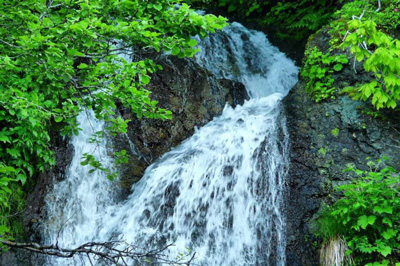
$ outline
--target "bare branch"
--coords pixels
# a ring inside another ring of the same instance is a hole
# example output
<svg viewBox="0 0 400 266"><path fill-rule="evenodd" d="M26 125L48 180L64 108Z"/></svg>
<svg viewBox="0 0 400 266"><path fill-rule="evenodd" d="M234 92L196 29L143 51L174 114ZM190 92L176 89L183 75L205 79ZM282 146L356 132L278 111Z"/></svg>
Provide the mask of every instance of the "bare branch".
<svg viewBox="0 0 400 266"><path fill-rule="evenodd" d="M121 241L97 242L89 242L75 248L63 248L56 245L41 245L37 243L21 243L4 240L0 240L0 243L9 247L23 249L33 252L50 256L54 256L62 258L70 258L75 259L76 256L82 260L86 257L91 265L96 265L93 260L105 262L110 265L129 265L128 261L142 262L142 263L151 261L151 263L158 263L172 265L183 265L190 266L195 258L196 253L189 253L175 259L170 259L168 255L164 252L173 245L168 245L162 248L149 251L150 252L137 252L138 248L125 242Z"/></svg>
<svg viewBox="0 0 400 266"><path fill-rule="evenodd" d="M0 42L1 42L11 47L16 48L22 48L22 47L11 44L1 39L0 38Z"/></svg>
<svg viewBox="0 0 400 266"><path fill-rule="evenodd" d="M376 12L380 12L381 8L381 0L378 0L378 10L377 8Z"/></svg>

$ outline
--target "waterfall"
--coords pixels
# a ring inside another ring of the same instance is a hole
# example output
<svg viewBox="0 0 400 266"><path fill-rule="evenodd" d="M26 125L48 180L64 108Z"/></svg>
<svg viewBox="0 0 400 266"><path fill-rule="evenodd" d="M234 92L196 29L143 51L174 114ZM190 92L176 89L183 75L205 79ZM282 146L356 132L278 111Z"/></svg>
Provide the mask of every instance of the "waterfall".
<svg viewBox="0 0 400 266"><path fill-rule="evenodd" d="M94 151L94 156L101 159L104 165L112 168L114 162L107 154L107 141L95 144L87 144L91 134L102 129L104 124L94 119L92 113L84 113L77 117L83 131L71 140L75 150L74 157L65 180L55 184L54 191L47 196L48 221L44 227L43 236L47 243L56 243L60 246L76 246L89 241L106 241L112 239L122 239L129 243L149 249L171 243L175 244L167 250L172 259L189 249L197 253L194 262L198 265L285 265L285 224L283 195L288 164L288 136L286 132L285 119L280 114L280 101L297 81L298 70L292 61L270 44L263 33L250 30L237 23L232 25L200 42L196 61L218 76L239 81L245 84L251 99L235 109L226 106L222 114L203 127L195 131L194 135L179 146L166 154L148 168L140 182L134 185L130 197L122 202L116 197L118 188L100 172L89 173L90 168L79 165L83 153ZM88 261L50 258L47 265L90 265Z"/></svg>

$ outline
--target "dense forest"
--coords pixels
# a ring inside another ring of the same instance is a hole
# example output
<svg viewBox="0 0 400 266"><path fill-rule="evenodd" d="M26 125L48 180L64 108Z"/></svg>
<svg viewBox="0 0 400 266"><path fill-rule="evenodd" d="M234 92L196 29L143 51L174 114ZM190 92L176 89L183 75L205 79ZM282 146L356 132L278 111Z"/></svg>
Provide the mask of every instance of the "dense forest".
<svg viewBox="0 0 400 266"><path fill-rule="evenodd" d="M303 0L299 1L219 0L29 0L21 1L9 0L0 2L0 247L3 255L21 249L50 256L69 257L84 255L103 262L112 265L157 265L155 263L177 265L195 265L195 249L172 259L163 254L164 248L137 251L130 245L121 249L120 242L112 240L99 243L91 241L80 246L60 246L56 243L35 243L23 221L26 214L28 199L43 174L57 167L56 152L60 139L68 141L82 134L82 127L77 120L80 114L93 112L94 118L105 123L105 127L94 132L87 142L98 146L107 138L123 138L129 135L129 127L143 121L153 120L157 123L170 123L178 112L171 111L152 84L168 66L159 62L158 55L166 54L170 57L190 61L200 53L199 43L221 32L226 32L235 19L248 27L262 31L289 55L294 46L301 54L299 80L296 90L300 88L315 106L334 105L341 99L349 99L345 108L352 109L353 103L362 103L362 107L353 110L370 122L359 123L360 130L367 132L373 123L391 123L393 132L397 130L400 93L400 0ZM339 165L347 179L342 182L330 183L325 198L321 201L310 219L310 229L304 237L311 239L308 244L322 266L336 265L400 266L400 165L396 165L396 160L382 148L380 154L363 158L363 162L342 158L345 164ZM89 168L88 174L101 173L105 176L104 183L116 183L132 160L126 147L114 146L112 156L115 167L110 167L93 153L87 152L80 159L80 166ZM329 147L310 148L316 157L326 158ZM329 138L335 139L345 138L341 128L336 127L331 130ZM280 263L264 262L256 265L291 265L280 259ZM154 137L165 141L161 133L155 129ZM324 165L324 172L333 175L334 171ZM133 259L137 264L129 264L123 259ZM303 260L301 265L317 265ZM180 66L176 63L177 68L189 68L188 64ZM322 116L331 117L326 111ZM178 77L172 74L170 80ZM392 145L390 149L400 149Z"/></svg>

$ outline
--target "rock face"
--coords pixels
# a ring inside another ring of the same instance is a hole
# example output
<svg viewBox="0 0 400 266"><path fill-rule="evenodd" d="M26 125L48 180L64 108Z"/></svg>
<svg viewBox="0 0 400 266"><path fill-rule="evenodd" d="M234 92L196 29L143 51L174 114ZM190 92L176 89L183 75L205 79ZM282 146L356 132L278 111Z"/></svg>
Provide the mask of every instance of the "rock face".
<svg viewBox="0 0 400 266"><path fill-rule="evenodd" d="M56 165L51 169L39 175L37 182L33 189L27 198L27 203L24 215L23 226L30 229L28 233L31 237L31 241L40 242L41 240L36 228L39 222L44 218L45 212L44 208L45 204L45 197L52 188L53 182L64 180L68 166L72 160L74 151L73 152L73 147L70 143L69 138L64 138L57 134L53 134L52 138L53 142L52 147L56 157Z"/></svg>
<svg viewBox="0 0 400 266"><path fill-rule="evenodd" d="M178 58L170 56L160 56L154 60L164 69L154 74L151 82L147 87L152 93L152 99L159 101L159 106L172 111L173 119L165 121L148 119L138 119L129 112L120 111L123 117L132 120L128 128L129 144L126 137L119 138L114 141L117 148L131 151L129 164L122 171L122 177L123 187L129 190L132 184L141 178L146 168L159 157L192 135L196 127L201 127L220 114L227 103L233 106L244 103L248 96L244 85L233 81L215 78L211 73L201 67L192 60Z"/></svg>
<svg viewBox="0 0 400 266"><path fill-rule="evenodd" d="M362 110L367 108L369 104L351 100L348 96L339 95L336 100L320 103L315 103L304 90L305 85L301 80L285 99L284 103L291 143L290 159L291 163L288 180L289 190L287 212L288 222L287 265L296 266L318 266L320 241L313 236L313 221L317 216L322 202L330 202L337 196L332 193L332 188L337 185L348 181L353 178L342 172L347 163L352 163L361 169L365 169L367 156L375 161L384 155L392 159L387 163L396 168L400 163L400 126L398 121L376 118L363 114ZM357 66L358 74L354 73L353 66L349 66L335 76L337 86L341 87L345 82L351 85L370 78L368 74L364 73L361 66ZM308 45L317 46L326 53L327 40L325 31L320 31ZM390 117L396 117L392 113Z"/></svg>

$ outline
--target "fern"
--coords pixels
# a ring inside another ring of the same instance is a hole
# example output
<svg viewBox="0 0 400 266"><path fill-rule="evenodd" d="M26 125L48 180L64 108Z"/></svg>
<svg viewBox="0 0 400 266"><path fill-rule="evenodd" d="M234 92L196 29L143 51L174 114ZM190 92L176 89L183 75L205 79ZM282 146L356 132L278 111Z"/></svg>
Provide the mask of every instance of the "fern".
<svg viewBox="0 0 400 266"><path fill-rule="evenodd" d="M337 9L337 6L341 4L344 0L308 0L294 1L288 0L278 1L266 0L268 1L248 0L219 0L215 1L207 0L198 0L192 1L186 0L192 3L196 3L201 2L203 7L208 8L211 6L223 8L230 12L248 19L253 19L261 24L271 26L279 26L283 35L289 35L298 39L304 39L324 25L328 23Z"/></svg>

